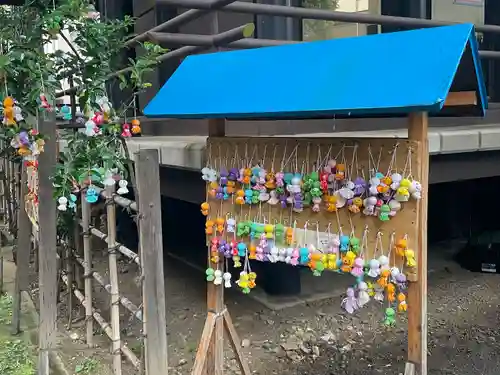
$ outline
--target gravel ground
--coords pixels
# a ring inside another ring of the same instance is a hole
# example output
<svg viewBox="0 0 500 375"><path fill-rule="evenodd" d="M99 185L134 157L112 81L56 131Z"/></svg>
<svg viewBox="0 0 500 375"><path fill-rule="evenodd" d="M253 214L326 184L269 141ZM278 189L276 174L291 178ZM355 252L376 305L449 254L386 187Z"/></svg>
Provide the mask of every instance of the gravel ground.
<svg viewBox="0 0 500 375"><path fill-rule="evenodd" d="M407 355L406 322L403 317L394 328L388 329L382 326L382 307L373 302L366 308L351 316L343 312L338 298L318 303L299 306L276 312L265 309L252 299L235 292L226 295L228 307L242 342L243 350L255 374L303 374L328 375L333 374L358 375L373 374L398 375L403 373ZM500 371L500 357L494 355L500 348L500 312L499 308L500 276L467 272L449 260L437 262L429 278L428 308L429 330L429 374L480 375L498 375ZM165 267L169 345L169 362L173 374L189 374L205 319L205 283L202 275L170 259ZM139 305L140 297L134 265L120 263L120 292ZM139 356L139 343L135 338L141 327L123 309L122 330L124 339ZM81 347L83 335L80 322L71 332L65 332L60 335L75 345L62 345L65 358L76 358L70 347ZM95 356L103 369L109 365L109 352L106 347L106 341L101 338ZM107 308L108 296L96 286L95 303L105 318L109 318ZM235 374L239 371L229 345L226 351L226 374ZM105 259L100 260L101 252L94 252L96 269L107 277ZM133 372L126 366L126 374ZM61 307L61 317L65 313Z"/></svg>

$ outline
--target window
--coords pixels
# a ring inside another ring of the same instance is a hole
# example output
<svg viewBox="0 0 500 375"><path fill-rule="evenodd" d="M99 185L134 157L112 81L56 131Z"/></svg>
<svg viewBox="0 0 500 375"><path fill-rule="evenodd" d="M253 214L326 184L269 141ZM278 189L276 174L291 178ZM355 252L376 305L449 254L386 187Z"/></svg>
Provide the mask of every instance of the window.
<svg viewBox="0 0 500 375"><path fill-rule="evenodd" d="M314 40L319 40L365 35L379 32L379 26L362 24L337 22L316 20L303 20L302 26L303 34L303 40L309 41ZM380 0L302 0L302 6L308 8L313 8L333 10L342 12L380 14Z"/></svg>

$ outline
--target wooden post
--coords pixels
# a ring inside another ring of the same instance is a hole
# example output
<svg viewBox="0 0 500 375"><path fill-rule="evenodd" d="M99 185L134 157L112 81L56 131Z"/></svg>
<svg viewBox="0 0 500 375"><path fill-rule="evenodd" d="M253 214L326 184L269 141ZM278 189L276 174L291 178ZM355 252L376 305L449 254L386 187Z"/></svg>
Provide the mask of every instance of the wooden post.
<svg viewBox="0 0 500 375"><path fill-rule="evenodd" d="M38 171L39 175L39 218L39 231L40 235L39 250L39 282L40 288L39 293L40 305L39 350L38 375L49 375L49 353L52 349L56 335L57 303L58 279L56 241L56 202L53 196L53 186L50 178L53 173L57 159L56 150L56 128L55 113L51 112L46 114L50 119L43 119L39 115L39 127L40 133L46 135L48 139L45 144L44 152L40 154Z"/></svg>
<svg viewBox="0 0 500 375"><path fill-rule="evenodd" d="M147 333L145 349L146 359L146 371L147 375L166 374L168 370L167 359L167 346L165 292L164 283L161 202L159 174L159 158L157 150L148 150L142 149L136 156L137 182L138 193L141 198L139 203L140 243L143 273L144 277L143 284L143 318Z"/></svg>
<svg viewBox="0 0 500 375"><path fill-rule="evenodd" d="M114 375L121 375L121 351L120 328L120 320L119 307L120 301L118 281L116 238L116 209L113 197L115 186L107 186L106 191L107 220L108 240L109 264L109 269L111 289L111 305L110 309L111 313L112 343L113 367Z"/></svg>
<svg viewBox="0 0 500 375"><path fill-rule="evenodd" d="M14 163L13 165L14 181L14 191L15 213L14 217L15 221L15 226L14 224L15 231L13 234L14 238L18 239L19 222L19 218L21 207L19 204L21 201L20 197L21 193L20 186L20 175L22 168L22 164L18 165ZM24 207L21 208L24 210Z"/></svg>
<svg viewBox="0 0 500 375"><path fill-rule="evenodd" d="M6 222L8 230L12 233L12 207L11 190L10 167L10 162L7 158L5 161L5 168L4 173L5 177L3 181L4 186L5 198L6 196L7 209Z"/></svg>
<svg viewBox="0 0 500 375"><path fill-rule="evenodd" d="M29 284L29 265L31 240L32 224L25 209L25 199L27 192L27 179L26 168L23 164L21 179L20 208L19 211L19 225L17 245L17 267L15 281L15 289L13 299L12 334L16 334L20 333L20 321L21 299L21 291L27 291Z"/></svg>
<svg viewBox="0 0 500 375"><path fill-rule="evenodd" d="M422 199L418 202L417 211L416 233L417 237L414 241L414 245L416 249L417 270L416 281L409 283L408 294L408 361L415 366L407 365L407 371L411 371L413 367L418 375L427 375L427 212L429 173L428 128L428 117L427 113L415 113L410 115L409 122L409 140L418 141L419 145L417 159L418 163L417 168L421 180L422 190Z"/></svg>
<svg viewBox="0 0 500 375"><path fill-rule="evenodd" d="M218 286L212 283L208 283L207 288L207 305L208 313L192 371L192 375L222 375L224 364L224 329L228 335L230 344L235 354L240 370L243 375L250 375L251 372L241 350L241 343L230 316L224 303L224 287L220 285ZM225 136L225 119L209 119L209 137L221 137ZM218 265L212 263L208 258L208 266L216 269Z"/></svg>
<svg viewBox="0 0 500 375"><path fill-rule="evenodd" d="M84 259L84 273L85 295L85 307L86 329L86 340L89 347L93 347L93 328L92 305L92 262L90 230L90 203L87 202L83 196L81 197L82 216L83 241Z"/></svg>
<svg viewBox="0 0 500 375"><path fill-rule="evenodd" d="M216 319L214 332L209 346L205 366L205 375L223 375L224 351L224 346L223 342L224 334L224 323L222 319ZM208 283L207 288L207 308L209 312L213 312L216 314L222 314L224 307L224 289L211 283ZM209 137L225 137L225 119L209 119ZM217 269L217 264L212 264L208 260L210 268Z"/></svg>

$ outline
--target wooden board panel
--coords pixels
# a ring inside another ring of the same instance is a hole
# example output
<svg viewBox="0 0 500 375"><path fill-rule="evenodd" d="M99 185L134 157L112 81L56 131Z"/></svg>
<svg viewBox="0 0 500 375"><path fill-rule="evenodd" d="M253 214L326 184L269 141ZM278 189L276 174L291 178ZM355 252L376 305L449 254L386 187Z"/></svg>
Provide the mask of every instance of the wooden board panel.
<svg viewBox="0 0 500 375"><path fill-rule="evenodd" d="M261 163L263 168L277 172L283 168L284 172L301 172L309 173L318 169L319 160L336 159L338 163L345 162L347 173L352 170L350 179L361 176L368 180L370 175L369 171L380 160L378 170L384 174L396 172L401 173L405 178L410 172L410 164L413 178L419 181L417 158L418 142L392 138L362 139L358 140L331 138L316 138L304 139L275 137L275 138L212 137L207 140L207 159L211 167L218 171L222 167L227 169L248 167ZM366 216L361 213L353 214L345 207L340 209L335 213L326 211L324 202L320 206L320 212L314 213L310 207L297 214L290 208L283 209L279 205L272 205L265 203L253 205L234 205L234 198L224 201L208 198L212 209L208 218L225 217L233 217L237 220L252 220L262 223L275 223L280 222L286 226L292 226L295 221L298 232L308 223L308 231L327 233L327 227L334 233L339 233L339 224L343 233L347 235L352 234L361 239L365 228L368 228L368 245L364 252L364 258L370 260L374 255L377 232L382 233L382 249L377 249L377 256L389 254L391 233L397 241L407 234L409 247L416 246L417 231L416 227L417 211L417 201L412 199L408 202L402 203L402 209L388 221L383 222L378 217ZM391 264L402 268L402 258L396 256L395 252L391 250ZM357 163L353 162L353 155L356 148ZM297 234L297 241L303 241L302 234ZM306 242L313 242L318 239L305 238ZM396 147L396 154L394 161L392 155ZM393 160L393 167L389 167ZM406 163L406 176L404 173Z"/></svg>

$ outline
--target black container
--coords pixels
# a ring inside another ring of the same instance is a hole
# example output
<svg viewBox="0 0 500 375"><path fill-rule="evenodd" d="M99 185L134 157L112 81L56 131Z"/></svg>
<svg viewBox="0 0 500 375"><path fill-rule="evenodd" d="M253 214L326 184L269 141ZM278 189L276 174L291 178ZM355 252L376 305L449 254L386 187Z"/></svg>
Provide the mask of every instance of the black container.
<svg viewBox="0 0 500 375"><path fill-rule="evenodd" d="M473 272L494 273L500 273L500 231L485 231L478 235L472 237L464 248L460 250L456 257L457 262L464 268Z"/></svg>

